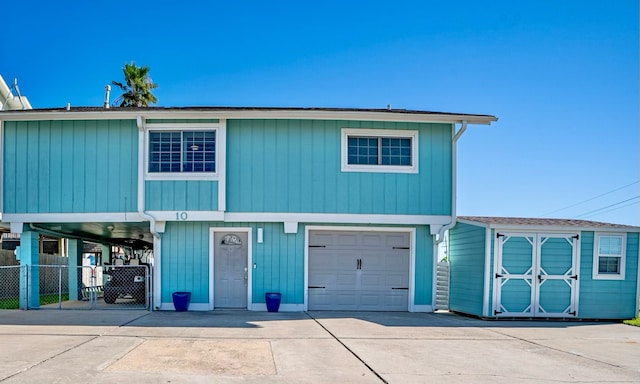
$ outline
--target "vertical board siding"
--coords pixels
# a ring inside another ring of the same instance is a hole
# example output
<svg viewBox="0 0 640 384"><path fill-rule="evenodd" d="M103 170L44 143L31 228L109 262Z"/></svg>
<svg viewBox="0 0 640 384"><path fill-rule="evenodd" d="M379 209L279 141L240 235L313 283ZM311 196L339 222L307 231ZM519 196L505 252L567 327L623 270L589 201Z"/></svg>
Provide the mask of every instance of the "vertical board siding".
<svg viewBox="0 0 640 384"><path fill-rule="evenodd" d="M484 280L485 248L485 228L461 223L457 223L455 227L450 230L449 238L450 286L450 299L449 308L452 310L475 315L482 316Z"/></svg>
<svg viewBox="0 0 640 384"><path fill-rule="evenodd" d="M635 316L637 282L639 233L627 233L625 280L592 280L594 249L594 232L582 232L580 240L581 252L579 283L579 304L578 317L583 318L618 319L631 318Z"/></svg>
<svg viewBox="0 0 640 384"><path fill-rule="evenodd" d="M447 124L290 120L228 120L227 125L227 206L229 211L240 212L300 212L321 213L450 215L451 199L451 126ZM341 172L341 128L399 129L419 131L419 174L348 172Z"/></svg>
<svg viewBox="0 0 640 384"><path fill-rule="evenodd" d="M98 121L6 121L4 127L4 178L3 182L4 212L11 213L80 213L137 211L137 132L135 121L123 120L102 120Z"/></svg>
<svg viewBox="0 0 640 384"><path fill-rule="evenodd" d="M300 231L296 234L284 234L282 223L232 223L210 222L168 222L162 242L162 302L171 302L171 293L175 291L192 291L191 301L195 303L209 303L209 227L229 227L252 228L252 261L249 267L252 274L252 295L254 303L264 303L265 292L277 291L282 293L282 303L295 304L302 304L304 300L304 231ZM257 228L263 228L263 244L256 243Z"/></svg>
<svg viewBox="0 0 640 384"><path fill-rule="evenodd" d="M233 223L211 222L167 222L166 229L162 239L161 301L166 303L172 301L171 294L176 291L192 291L191 302L196 303L209 303L209 228L229 227L252 228L252 256L249 268L252 274L252 293L253 303L265 303L264 293L276 291L282 293L282 304L304 304L304 242L305 232L304 225L301 225L297 234L284 234L283 223ZM415 305L432 305L433 249L428 227L418 226L416 232ZM263 228L263 243L257 244L257 228Z"/></svg>
<svg viewBox="0 0 640 384"><path fill-rule="evenodd" d="M145 181L145 198L146 210L159 211L172 211L176 210L191 211L213 211L218 209L218 181L189 181L181 180L179 181Z"/></svg>
<svg viewBox="0 0 640 384"><path fill-rule="evenodd" d="M434 271L434 255L433 238L430 234L428 226L416 226L416 233L415 268L415 278L414 305L433 305L435 309L435 303L433 303L433 289L434 283L433 279Z"/></svg>

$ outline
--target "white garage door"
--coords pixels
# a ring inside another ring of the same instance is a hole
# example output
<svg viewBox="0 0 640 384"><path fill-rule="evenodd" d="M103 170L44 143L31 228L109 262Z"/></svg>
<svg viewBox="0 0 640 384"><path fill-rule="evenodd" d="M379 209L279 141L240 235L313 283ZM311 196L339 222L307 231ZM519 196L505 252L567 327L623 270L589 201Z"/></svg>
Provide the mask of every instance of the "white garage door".
<svg viewBox="0 0 640 384"><path fill-rule="evenodd" d="M309 262L308 295L308 310L361 310L384 311L408 311L410 243L410 234L402 232L359 232L337 231L310 231L308 257Z"/></svg>

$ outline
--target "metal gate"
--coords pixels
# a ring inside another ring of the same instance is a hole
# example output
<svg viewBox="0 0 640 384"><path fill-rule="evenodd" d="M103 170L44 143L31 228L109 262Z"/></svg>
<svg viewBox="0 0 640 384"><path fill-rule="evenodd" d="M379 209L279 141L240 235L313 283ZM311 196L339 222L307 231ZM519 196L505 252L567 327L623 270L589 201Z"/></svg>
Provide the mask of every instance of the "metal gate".
<svg viewBox="0 0 640 384"><path fill-rule="evenodd" d="M148 309L150 304L150 275L148 266L144 265L100 266L85 266L71 267L64 265L25 265L23 266L0 267L0 309L126 309Z"/></svg>
<svg viewBox="0 0 640 384"><path fill-rule="evenodd" d="M494 316L557 317L575 317L577 305L576 297L578 276L577 270L578 260L578 234L507 233L496 233L497 242L496 267L494 278Z"/></svg>

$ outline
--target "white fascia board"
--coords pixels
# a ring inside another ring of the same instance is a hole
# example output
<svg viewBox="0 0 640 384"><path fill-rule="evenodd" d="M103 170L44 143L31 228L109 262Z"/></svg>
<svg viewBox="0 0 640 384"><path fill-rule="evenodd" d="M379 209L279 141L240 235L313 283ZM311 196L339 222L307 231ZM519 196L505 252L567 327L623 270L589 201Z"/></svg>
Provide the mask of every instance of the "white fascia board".
<svg viewBox="0 0 640 384"><path fill-rule="evenodd" d="M377 214L336 214L314 213L279 213L235 212L228 212L224 214L224 221L229 222L291 222L308 223L367 224L386 224L409 225L444 225L451 221L451 216L427 215L399 215Z"/></svg>
<svg viewBox="0 0 640 384"><path fill-rule="evenodd" d="M61 120L110 119L135 119L141 115L146 119L154 118L169 119L183 119L187 118L200 119L297 119L310 120L350 120L437 123L447 123L456 124L466 120L469 124L488 125L498 120L494 117L485 115L472 115L437 113L403 113L368 111L297 110L277 109L272 110L268 109L210 110L195 111L191 110L182 110L116 111L112 109L104 111L31 111L27 113L17 111L13 112L4 112L4 119L8 121L31 120Z"/></svg>
<svg viewBox="0 0 640 384"><path fill-rule="evenodd" d="M178 210L174 211L145 211L159 221L225 221L224 211L183 211Z"/></svg>
<svg viewBox="0 0 640 384"><path fill-rule="evenodd" d="M358 224L403 225L444 225L451 220L451 216L420 215L348 214L298 213L264 213L242 212L204 211L177 211L145 211L159 221L214 221L237 222L288 222L311 223ZM102 222L142 222L148 220L136 212L105 212L97 213L3 213L3 222L43 223Z"/></svg>
<svg viewBox="0 0 640 384"><path fill-rule="evenodd" d="M3 222L43 223L58 223L95 222L139 222L148 221L141 216L136 212L119 212L115 213L111 212L104 212L100 213L14 213L3 213Z"/></svg>

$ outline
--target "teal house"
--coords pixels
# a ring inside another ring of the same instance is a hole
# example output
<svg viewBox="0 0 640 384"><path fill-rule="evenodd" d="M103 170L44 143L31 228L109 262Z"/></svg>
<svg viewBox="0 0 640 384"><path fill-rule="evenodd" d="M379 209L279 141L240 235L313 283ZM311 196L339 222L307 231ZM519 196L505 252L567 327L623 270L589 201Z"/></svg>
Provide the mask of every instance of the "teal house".
<svg viewBox="0 0 640 384"><path fill-rule="evenodd" d="M640 296L639 255L639 227L578 220L458 216L456 225L449 233L450 291L449 306L451 310L487 318L547 318L622 319L635 317L638 312L638 300Z"/></svg>
<svg viewBox="0 0 640 384"><path fill-rule="evenodd" d="M151 251L148 302L152 310L173 310L172 293L190 292L189 310L213 310L224 307L266 311L265 293L281 293L280 311L333 310L428 311L434 310L436 250L443 233L455 224L456 142L468 125L486 125L497 120L495 116L385 109L270 108L88 108L42 109L0 112L1 185L0 190L1 227L20 236L20 264L38 265L38 239L40 235L68 237L69 265L80 265L83 242L102 244L105 255L112 244ZM612 291L624 285L623 302L634 296L637 271L638 234L621 231L625 246L624 280L580 280L581 293L600 292L600 300L615 296ZM468 286L451 286L463 293L472 288L479 290L458 309L489 316L494 309L493 301L482 304L486 270L481 266L478 284L471 276ZM579 233L583 252L599 239L597 231ZM584 298L577 307L580 314L591 315L598 305ZM481 223L457 225L456 234L464 225L485 231ZM588 269L591 256L582 255L581 265ZM621 309L610 316L627 315L633 311ZM504 294L497 308L508 307ZM493 241L478 251L491 250Z"/></svg>

